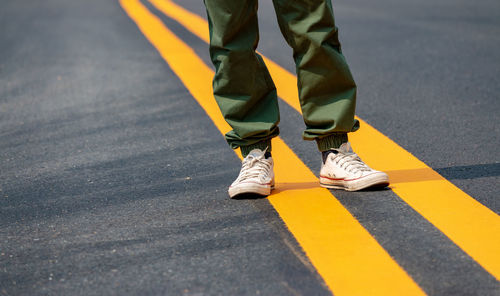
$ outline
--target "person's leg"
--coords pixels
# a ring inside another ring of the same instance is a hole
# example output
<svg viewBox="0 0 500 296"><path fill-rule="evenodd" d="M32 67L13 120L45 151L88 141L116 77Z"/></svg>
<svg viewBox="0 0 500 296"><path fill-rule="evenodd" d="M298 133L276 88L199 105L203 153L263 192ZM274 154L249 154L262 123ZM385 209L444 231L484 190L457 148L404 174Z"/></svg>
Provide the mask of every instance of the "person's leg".
<svg viewBox="0 0 500 296"><path fill-rule="evenodd" d="M342 52L338 37L338 32L334 22L333 12L330 0L299 0L295 1L279 0L273 0L280 27L289 45L293 48L298 80L299 97L306 127L303 136L305 140L316 140L323 157L323 161L320 173L320 183L322 187L342 189L351 191L358 190L373 186L386 186L390 183L387 174L372 169L362 162L360 158L352 151L348 142L347 133L355 131L359 128L359 121L354 118L356 98L356 86Z"/></svg>
<svg viewBox="0 0 500 296"><path fill-rule="evenodd" d="M239 147L244 157L239 175L229 188L228 193L231 198L250 193L251 194L269 195L274 185L273 161L270 154L271 148L271 138L278 135L279 114L276 90L269 73L262 59L255 51L259 38L257 18L257 0L205 0L209 22L210 36L210 56L216 70L213 82L214 96L225 119L233 129L226 134L226 139L230 146L234 149Z"/></svg>
<svg viewBox="0 0 500 296"><path fill-rule="evenodd" d="M205 0L209 23L210 35L210 56L216 70L213 82L214 96L225 119L234 130L226 134L226 140L233 149L240 147L244 157L254 148L271 150L271 138L278 135L279 114L276 90L266 67L262 59L255 51L259 38L257 18L257 0Z"/></svg>
<svg viewBox="0 0 500 296"><path fill-rule="evenodd" d="M319 151L325 151L331 148L338 148L342 143L347 142L347 133L359 129L359 123L354 117L356 98L356 86L346 61L342 54L330 0L300 0L296 1L280 0L273 0L280 28L289 45L293 48L293 53L296 66L300 102L306 128L303 134L304 140L317 140Z"/></svg>

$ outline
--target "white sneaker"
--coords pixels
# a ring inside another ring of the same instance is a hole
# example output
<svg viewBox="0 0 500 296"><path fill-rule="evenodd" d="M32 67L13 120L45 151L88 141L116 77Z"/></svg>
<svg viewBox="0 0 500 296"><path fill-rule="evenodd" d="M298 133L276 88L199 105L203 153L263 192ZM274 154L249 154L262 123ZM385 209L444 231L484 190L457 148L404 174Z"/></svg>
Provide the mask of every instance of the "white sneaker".
<svg viewBox="0 0 500 296"><path fill-rule="evenodd" d="M263 151L259 149L253 149L242 162L242 167L238 177L230 186L228 192L230 197L232 198L240 194L250 193L268 196L274 187L274 182L273 161L271 157L265 159L265 152L267 149Z"/></svg>
<svg viewBox="0 0 500 296"><path fill-rule="evenodd" d="M320 186L328 188L341 189L349 191L355 191L374 186L375 187L385 187L389 185L389 178L387 174L383 172L371 169L352 151L349 143L344 143L337 149L330 149L333 151L328 154L327 158L322 165L320 172Z"/></svg>

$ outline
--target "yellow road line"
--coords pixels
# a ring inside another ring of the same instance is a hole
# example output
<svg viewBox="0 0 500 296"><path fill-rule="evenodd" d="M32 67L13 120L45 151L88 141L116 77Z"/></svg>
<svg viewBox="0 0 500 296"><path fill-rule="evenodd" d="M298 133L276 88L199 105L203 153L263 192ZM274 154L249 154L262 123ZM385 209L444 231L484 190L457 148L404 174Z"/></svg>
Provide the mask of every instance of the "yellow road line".
<svg viewBox="0 0 500 296"><path fill-rule="evenodd" d="M343 295L420 295L425 294L376 241L332 195L328 190L319 187L317 178L279 137L272 140L275 153L277 191L268 199L275 208L329 287L336 294ZM137 0L121 0L120 4L146 37L155 47L192 95L205 110L222 134L226 133L230 128L224 120L212 96L211 81L214 73L192 50L176 36L153 14Z"/></svg>
<svg viewBox="0 0 500 296"><path fill-rule="evenodd" d="M393 191L402 199L448 237L495 277L500 281L500 217L492 211L465 193L390 139L365 122L358 118L361 122L361 128L358 132L350 134L350 140L358 154L372 167L389 172ZM169 0L150 0L159 10L180 23L197 36L208 43L209 39L208 25L204 19ZM267 58L263 57L266 64L277 87L278 96L284 100L297 111L301 113L296 86L296 77L285 69Z"/></svg>

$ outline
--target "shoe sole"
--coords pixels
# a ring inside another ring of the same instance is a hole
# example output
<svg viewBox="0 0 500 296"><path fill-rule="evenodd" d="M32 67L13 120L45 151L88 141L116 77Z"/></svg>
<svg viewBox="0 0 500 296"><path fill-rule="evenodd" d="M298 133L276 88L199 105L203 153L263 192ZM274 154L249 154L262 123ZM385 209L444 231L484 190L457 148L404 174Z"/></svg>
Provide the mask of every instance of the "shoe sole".
<svg viewBox="0 0 500 296"><path fill-rule="evenodd" d="M383 188L389 186L389 180L388 176L384 173L375 173L356 180L344 181L346 180L333 180L326 178L320 177L320 186L325 188L334 189L340 189L348 191L357 191L368 188Z"/></svg>
<svg viewBox="0 0 500 296"><path fill-rule="evenodd" d="M255 194L259 195L266 196L270 195L272 190L274 189L274 184L269 186L260 185L256 184L240 184L239 186L235 187L229 187L228 191L230 198L234 198L238 196L238 195L247 194Z"/></svg>

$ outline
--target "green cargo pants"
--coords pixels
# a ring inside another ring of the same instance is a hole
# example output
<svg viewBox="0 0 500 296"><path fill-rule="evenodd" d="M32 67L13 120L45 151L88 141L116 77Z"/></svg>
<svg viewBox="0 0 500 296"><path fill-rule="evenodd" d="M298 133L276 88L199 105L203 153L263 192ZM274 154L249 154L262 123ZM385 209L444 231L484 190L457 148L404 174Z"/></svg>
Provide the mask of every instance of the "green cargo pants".
<svg viewBox="0 0 500 296"><path fill-rule="evenodd" d="M210 56L216 70L213 82L214 96L225 119L233 130L226 134L226 140L233 149L240 147L245 157L251 149L271 147L270 140L279 134L279 113L276 88L261 57L255 52L259 38L257 15L258 0L205 0L209 22L210 36ZM356 92L356 86L341 50L330 0L273 0L276 14L281 31L287 42L293 49L293 55L296 65L298 92L306 129L303 134L304 140L316 140L320 151L336 148L342 143L347 141L347 133L359 129L359 122L354 119Z"/></svg>

